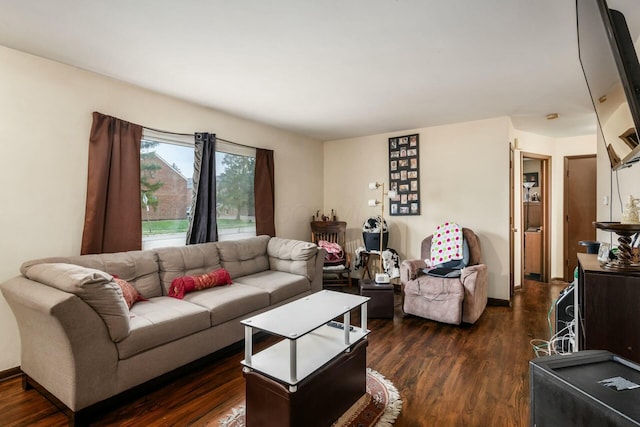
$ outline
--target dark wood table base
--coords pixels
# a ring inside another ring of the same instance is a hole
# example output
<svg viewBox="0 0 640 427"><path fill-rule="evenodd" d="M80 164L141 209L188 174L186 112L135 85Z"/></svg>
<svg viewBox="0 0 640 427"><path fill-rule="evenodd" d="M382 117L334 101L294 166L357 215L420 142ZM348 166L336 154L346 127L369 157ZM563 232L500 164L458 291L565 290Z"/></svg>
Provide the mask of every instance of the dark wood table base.
<svg viewBox="0 0 640 427"><path fill-rule="evenodd" d="M254 371L244 373L246 384L246 422L248 427L295 427L299 426L312 427L329 426L353 405L366 391L366 348L369 342L365 339L351 347L351 352L344 352L313 374L302 381L295 392L290 392L288 386Z"/></svg>

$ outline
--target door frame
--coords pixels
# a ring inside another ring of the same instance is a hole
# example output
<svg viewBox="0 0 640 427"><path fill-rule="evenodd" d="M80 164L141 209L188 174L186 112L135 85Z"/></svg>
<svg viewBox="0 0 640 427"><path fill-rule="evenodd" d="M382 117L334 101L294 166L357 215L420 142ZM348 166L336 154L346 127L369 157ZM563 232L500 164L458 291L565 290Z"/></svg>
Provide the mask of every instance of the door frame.
<svg viewBox="0 0 640 427"><path fill-rule="evenodd" d="M542 254L541 258L542 262L540 280L547 283L549 282L550 267L551 263L550 244L550 232L551 224L550 220L551 204L551 197L550 193L551 189L551 156L521 151L520 156L520 170L522 173L525 158L533 159L541 161L540 179L541 202L543 203L541 232L542 244ZM520 260L521 264L520 275L521 283L524 284L524 231L524 209L520 208L520 223L519 225L521 241ZM521 188L523 183L523 172L518 181ZM522 204L522 196L518 202Z"/></svg>
<svg viewBox="0 0 640 427"><path fill-rule="evenodd" d="M509 146L509 204L510 208L509 217L509 281L510 287L509 300L511 301L514 295L515 289L515 248L514 235L517 231L515 223L514 187L515 173L514 169L515 147L514 143L510 141Z"/></svg>

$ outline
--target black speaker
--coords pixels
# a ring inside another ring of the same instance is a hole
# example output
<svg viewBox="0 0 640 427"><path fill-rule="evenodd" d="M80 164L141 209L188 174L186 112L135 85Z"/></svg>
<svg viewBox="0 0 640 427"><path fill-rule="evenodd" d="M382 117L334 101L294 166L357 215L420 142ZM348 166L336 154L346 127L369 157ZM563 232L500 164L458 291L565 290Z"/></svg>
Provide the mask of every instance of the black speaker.
<svg viewBox="0 0 640 427"><path fill-rule="evenodd" d="M588 350L566 355L545 356L530 361L530 426L640 426L640 366L606 351L598 350Z"/></svg>

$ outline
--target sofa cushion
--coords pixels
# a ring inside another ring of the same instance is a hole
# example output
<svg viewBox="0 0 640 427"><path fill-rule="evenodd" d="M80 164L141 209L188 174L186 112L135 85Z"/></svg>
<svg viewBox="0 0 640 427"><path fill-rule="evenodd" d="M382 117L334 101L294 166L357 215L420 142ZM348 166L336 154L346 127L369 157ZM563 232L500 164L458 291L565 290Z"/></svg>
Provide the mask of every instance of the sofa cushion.
<svg viewBox="0 0 640 427"><path fill-rule="evenodd" d="M240 283L261 289L265 291L269 294L269 301L272 305L282 302L303 292L309 291L311 287L310 281L304 276L278 271L268 270L263 272L241 277L237 279L234 286Z"/></svg>
<svg viewBox="0 0 640 427"><path fill-rule="evenodd" d="M115 343L128 337L130 331L129 316L129 310L126 304L120 287L112 280L112 276L102 271L73 264L59 263L42 263L28 266L23 265L22 272L27 278L69 293L75 294L95 310L105 323L111 338Z"/></svg>
<svg viewBox="0 0 640 427"><path fill-rule="evenodd" d="M211 324L209 313L206 309L194 304L168 297L156 297L143 302L139 302L131 308L131 312L134 316L130 319L131 331L128 337L117 343L117 347L120 359L125 359L144 351L208 328Z"/></svg>
<svg viewBox="0 0 640 427"><path fill-rule="evenodd" d="M214 326L245 315L252 312L269 306L269 293L259 288L237 283L235 283L231 286L225 286L212 288L192 293L185 295L184 300L202 307L206 309L210 312L212 326Z"/></svg>
<svg viewBox="0 0 640 427"><path fill-rule="evenodd" d="M252 274L269 269L269 260L267 256L267 244L271 238L268 236L259 236L250 238L231 241L216 242L222 266L229 271L232 279Z"/></svg>
<svg viewBox="0 0 640 427"><path fill-rule="evenodd" d="M267 253L269 258L270 268L273 270L283 271L304 276L311 281L315 275L315 264L318 248L314 243L301 241L285 239L274 237L269 240L267 248Z"/></svg>
<svg viewBox="0 0 640 427"><path fill-rule="evenodd" d="M205 274L214 270L221 268L220 260L218 254L217 243L204 243L177 247L158 248L154 250L157 256L159 271L159 275L164 295L168 295L171 283L174 279L184 276Z"/></svg>
<svg viewBox="0 0 640 427"><path fill-rule="evenodd" d="M144 298L149 298L162 295L158 270L158 265L156 261L156 254L151 251L131 251L125 252L77 256L48 258L30 261L23 264L23 268L27 268L32 265L43 263L65 263L78 265L99 270L116 276L132 284Z"/></svg>

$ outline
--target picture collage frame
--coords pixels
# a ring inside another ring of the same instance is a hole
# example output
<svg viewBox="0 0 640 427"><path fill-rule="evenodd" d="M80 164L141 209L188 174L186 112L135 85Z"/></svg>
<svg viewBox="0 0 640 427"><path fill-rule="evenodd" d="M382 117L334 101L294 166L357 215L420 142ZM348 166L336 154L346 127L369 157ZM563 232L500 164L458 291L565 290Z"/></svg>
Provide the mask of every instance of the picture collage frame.
<svg viewBox="0 0 640 427"><path fill-rule="evenodd" d="M396 196L389 201L389 214L393 216L400 215L420 215L421 208L421 204L419 180L419 134L407 135L389 138L389 189L397 192Z"/></svg>

